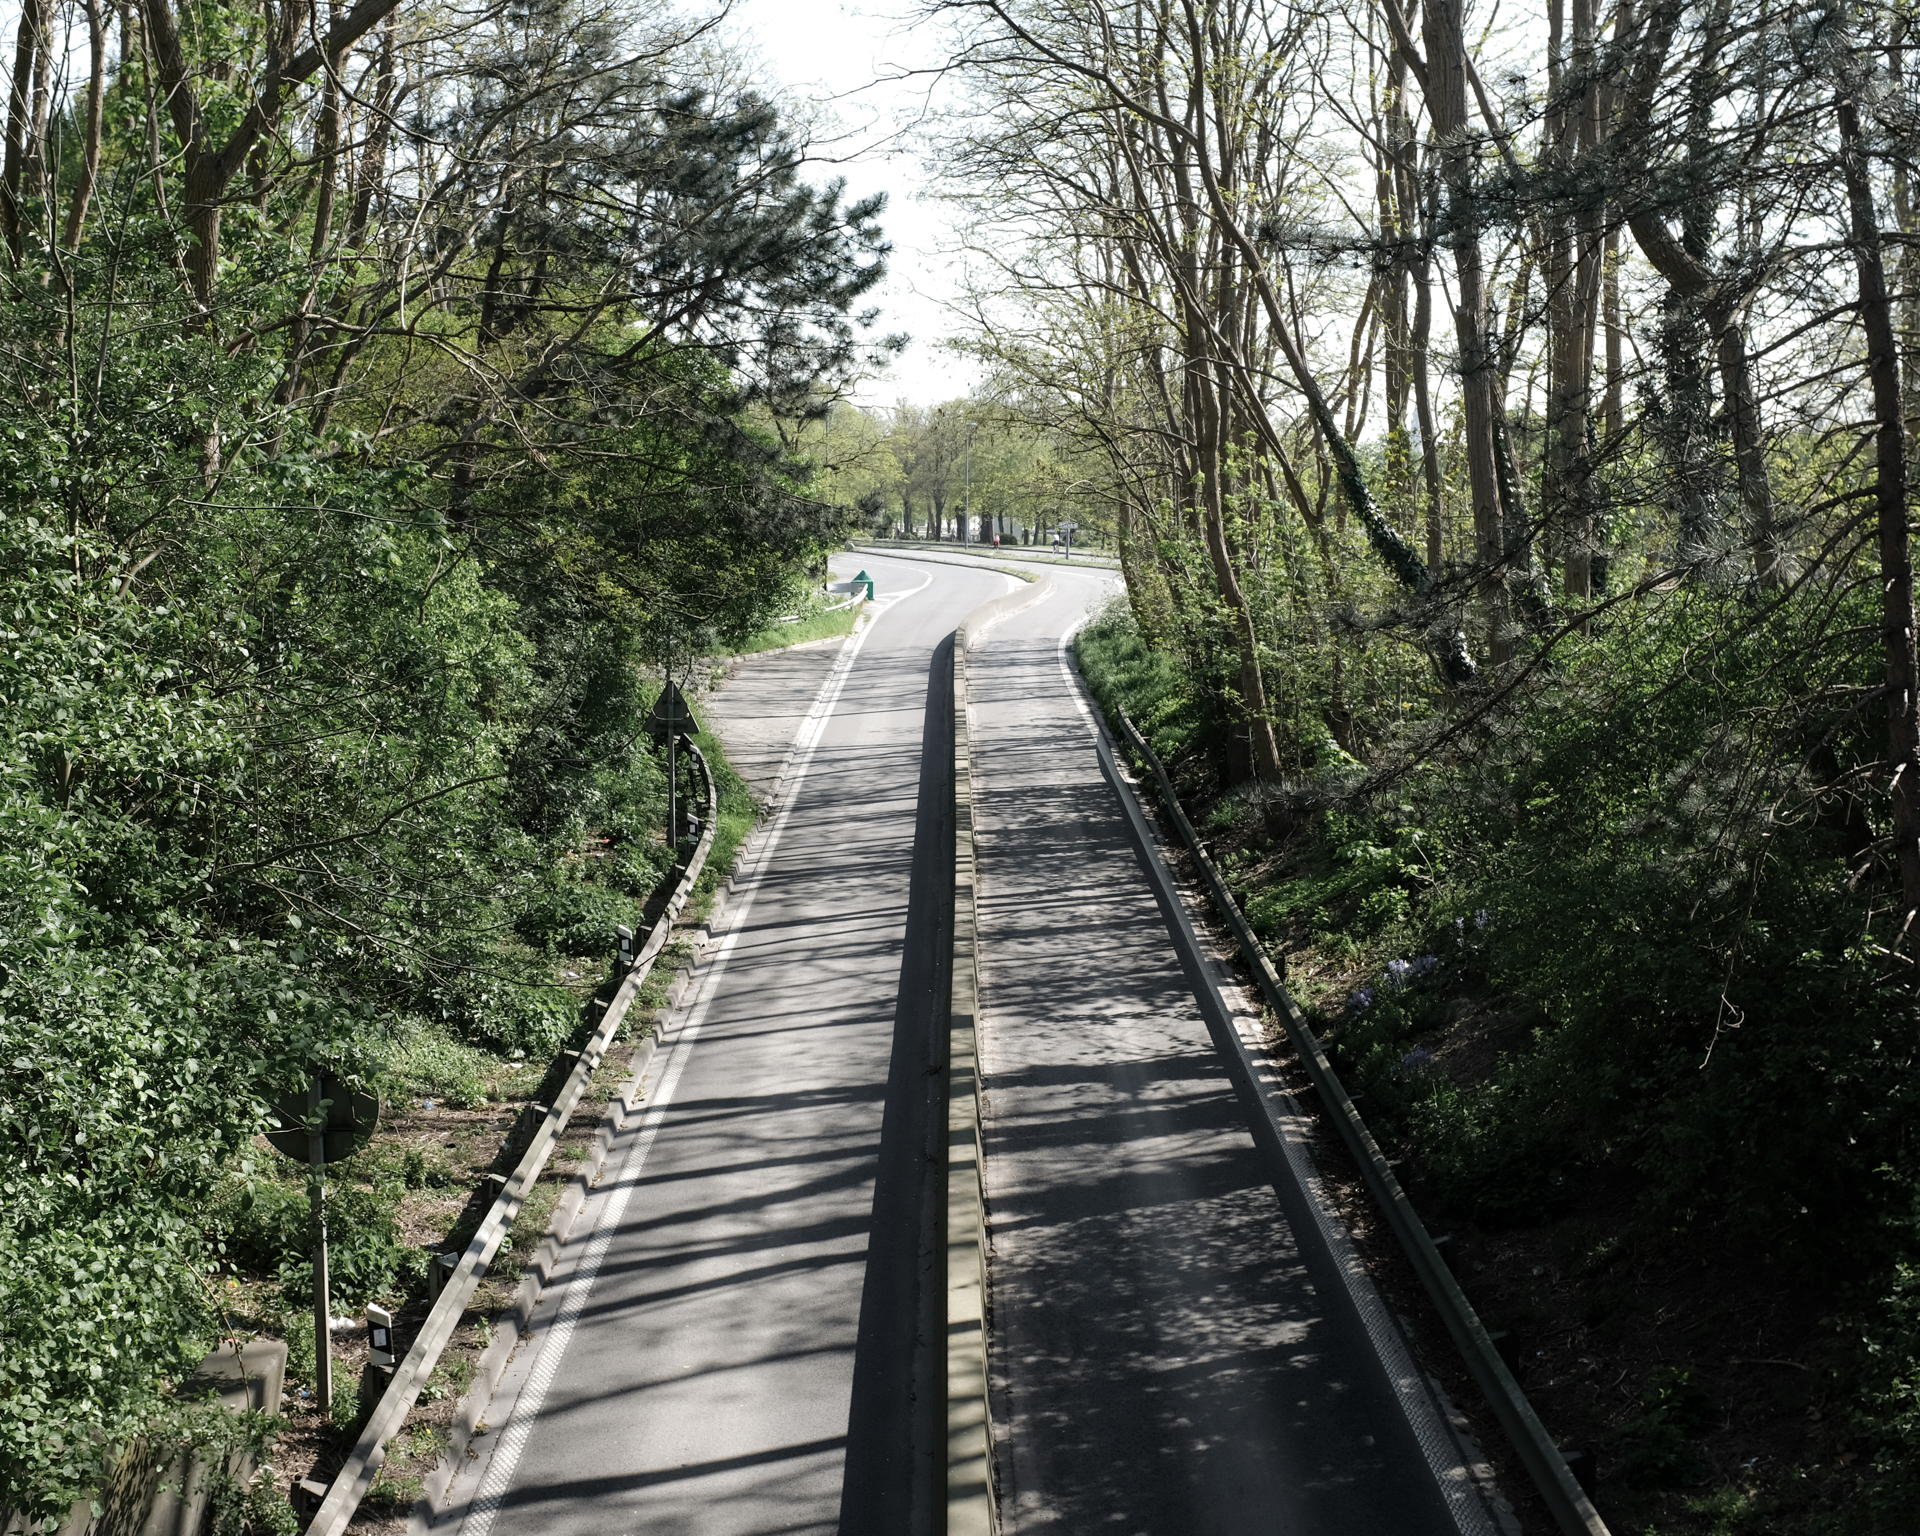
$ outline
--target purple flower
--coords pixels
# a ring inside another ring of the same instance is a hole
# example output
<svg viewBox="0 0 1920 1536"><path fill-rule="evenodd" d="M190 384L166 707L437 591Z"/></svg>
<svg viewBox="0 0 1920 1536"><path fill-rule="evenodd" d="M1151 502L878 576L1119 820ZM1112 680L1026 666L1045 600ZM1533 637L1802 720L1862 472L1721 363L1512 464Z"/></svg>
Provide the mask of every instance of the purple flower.
<svg viewBox="0 0 1920 1536"><path fill-rule="evenodd" d="M1428 1051L1423 1047L1416 1047L1413 1051L1403 1056L1393 1074L1396 1078L1409 1075L1416 1076L1424 1075L1433 1067L1433 1059Z"/></svg>
<svg viewBox="0 0 1920 1536"><path fill-rule="evenodd" d="M1439 966L1438 957L1428 954L1412 960L1396 959L1389 962L1386 968L1386 982L1394 990L1400 990L1414 981L1422 979L1432 974Z"/></svg>
<svg viewBox="0 0 1920 1536"><path fill-rule="evenodd" d="M1485 929L1491 921L1491 913L1483 908L1476 911L1474 920L1476 929Z"/></svg>
<svg viewBox="0 0 1920 1536"><path fill-rule="evenodd" d="M1349 1012L1356 1015L1363 1013L1371 1006L1375 999L1375 993L1371 987L1362 987L1349 998L1346 1006Z"/></svg>

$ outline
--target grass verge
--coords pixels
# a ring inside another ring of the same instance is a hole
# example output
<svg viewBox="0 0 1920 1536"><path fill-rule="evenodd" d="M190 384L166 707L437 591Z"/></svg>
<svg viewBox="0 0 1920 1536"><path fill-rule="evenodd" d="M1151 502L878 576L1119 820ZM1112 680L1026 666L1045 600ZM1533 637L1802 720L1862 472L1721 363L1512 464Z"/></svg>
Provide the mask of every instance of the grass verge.
<svg viewBox="0 0 1920 1536"><path fill-rule="evenodd" d="M771 625L750 635L728 655L748 655L850 634L865 604L857 603L846 607L803 614L797 622Z"/></svg>

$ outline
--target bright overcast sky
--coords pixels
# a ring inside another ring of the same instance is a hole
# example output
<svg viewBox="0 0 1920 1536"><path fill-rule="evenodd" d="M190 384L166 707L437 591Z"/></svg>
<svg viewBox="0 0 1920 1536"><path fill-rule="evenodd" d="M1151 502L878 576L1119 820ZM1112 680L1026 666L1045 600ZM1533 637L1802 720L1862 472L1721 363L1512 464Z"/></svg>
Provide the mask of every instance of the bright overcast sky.
<svg viewBox="0 0 1920 1536"><path fill-rule="evenodd" d="M885 190L890 201L884 224L894 248L888 280L877 296L884 331L909 333L913 343L888 375L859 386L855 400L868 408L887 406L902 398L924 407L965 393L979 375L973 364L946 356L936 344L953 324L941 304L955 289L951 267L939 253L941 208L917 196L923 180L915 148L897 135L925 101L930 77L898 81L903 72L939 63L937 38L908 28L897 19L910 8L911 0L735 0L726 31L753 49L760 76L801 106L823 106L845 133L845 148L828 152L851 157L835 168L813 167L816 179L844 174L850 199Z"/></svg>

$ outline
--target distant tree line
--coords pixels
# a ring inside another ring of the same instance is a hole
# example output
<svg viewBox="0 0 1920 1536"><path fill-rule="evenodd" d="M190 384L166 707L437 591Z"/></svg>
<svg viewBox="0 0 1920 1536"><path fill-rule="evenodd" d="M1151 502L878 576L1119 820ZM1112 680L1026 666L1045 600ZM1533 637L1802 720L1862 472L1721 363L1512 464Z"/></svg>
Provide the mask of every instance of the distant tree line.
<svg viewBox="0 0 1920 1536"><path fill-rule="evenodd" d="M817 468L813 489L822 499L851 510L873 532L932 539L960 539L962 522L969 517L968 541L1014 543L1038 534L1045 540L1062 523L1077 522L1087 538L1099 538L1108 524L1101 501L1077 480L1057 435L1037 427L1021 412L1004 408L987 392L925 408L903 400L890 409L870 412L843 401L796 433L795 445Z"/></svg>

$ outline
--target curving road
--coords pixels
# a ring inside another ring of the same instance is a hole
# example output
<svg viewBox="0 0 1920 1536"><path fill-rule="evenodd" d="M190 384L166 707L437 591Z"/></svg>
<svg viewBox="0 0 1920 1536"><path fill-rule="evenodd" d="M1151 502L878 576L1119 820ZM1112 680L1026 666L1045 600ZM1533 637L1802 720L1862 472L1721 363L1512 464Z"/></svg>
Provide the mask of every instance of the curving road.
<svg viewBox="0 0 1920 1536"><path fill-rule="evenodd" d="M887 605L826 682L818 742L739 875L715 954L667 1027L648 1084L648 1108L620 1135L537 1318L551 1319L524 1350L552 1356L508 1376L518 1401L494 1403L486 1462L455 1487L464 1536L605 1536L609 1533L907 1533L930 1498L933 1439L916 1416L934 1412L938 1395L925 1389L925 1305L944 1298L926 1282L932 1239L931 1103L939 1081L927 1072L943 989L943 909L950 895L950 634L966 612L1009 588L1004 575L874 558L865 561Z"/></svg>
<svg viewBox="0 0 1920 1536"><path fill-rule="evenodd" d="M523 1345L486 1415L492 1426L434 1526L475 1536L590 1533L932 1535L941 1458L944 1280L937 1272L940 1054L952 864L950 642L958 621L1012 584L992 570L862 552L885 607L850 645L751 665L708 707L724 740L732 727L764 776L790 728L799 733L779 804L746 857L715 944L664 1030L642 1110L620 1133ZM1254 1102L1223 1066L1221 999L1156 888L1060 659L1060 640L1110 588L1110 575L1053 568L1054 593L977 641L972 666L980 857L997 1461L1006 1529L1154 1533L1479 1531L1455 1522L1329 1254L1275 1147L1253 1136Z"/></svg>
<svg viewBox="0 0 1920 1536"><path fill-rule="evenodd" d="M971 655L979 865L986 1171L992 1263L994 1401L1001 1514L1008 1531L1163 1533L1436 1533L1493 1529L1485 1512L1457 1497L1451 1511L1397 1389L1379 1360L1349 1283L1270 1136L1254 1137L1262 1113L1251 1086L1229 1072L1230 1007L1204 957L1193 954L1095 752L1093 728L1062 659L1061 641L1112 588L1108 579L1054 573L1056 595L995 627ZM1460 1484L1457 1451L1444 1445L1439 1460ZM1439 1418L1415 1403L1431 1439Z"/></svg>

